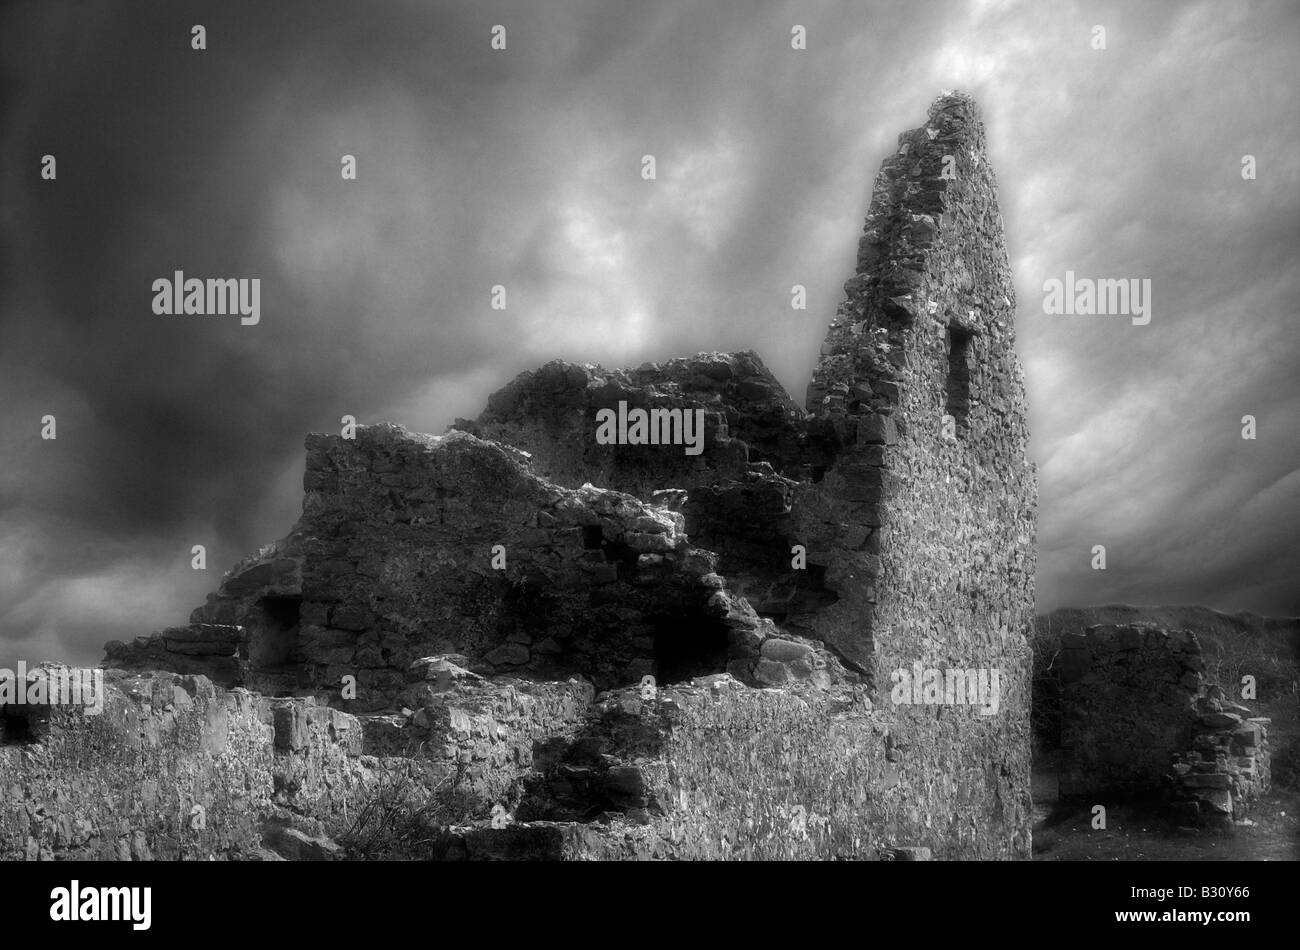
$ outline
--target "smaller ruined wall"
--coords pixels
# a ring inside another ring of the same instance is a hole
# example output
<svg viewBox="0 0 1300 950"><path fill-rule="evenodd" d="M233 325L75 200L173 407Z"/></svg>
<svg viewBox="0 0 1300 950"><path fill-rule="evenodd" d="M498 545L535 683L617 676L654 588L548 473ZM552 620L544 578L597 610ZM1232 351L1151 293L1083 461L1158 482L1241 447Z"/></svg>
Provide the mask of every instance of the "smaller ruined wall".
<svg viewBox="0 0 1300 950"><path fill-rule="evenodd" d="M304 657L300 647L300 620L303 558L300 533L292 533L286 538L262 548L257 554L243 559L225 574L219 590L209 593L204 604L191 613L189 625L168 628L150 636L138 636L129 642L111 641L105 645L105 667L132 670L160 670L205 676L224 689L239 686L268 695L289 695L311 683L301 670Z"/></svg>
<svg viewBox="0 0 1300 950"><path fill-rule="evenodd" d="M240 660L240 652L247 639L247 628L231 624L192 623L182 627L167 628L151 636L139 636L128 642L113 640L105 644L106 663L109 667L136 670L161 670L188 675L204 675L218 685L227 688L244 684L245 672Z"/></svg>
<svg viewBox="0 0 1300 950"><path fill-rule="evenodd" d="M1059 793L1063 799L1107 793L1146 796L1159 792L1175 755L1190 748L1203 667L1200 646L1193 634L1141 626L1097 625L1080 634L1063 636L1058 664L1062 686L1062 762Z"/></svg>
<svg viewBox="0 0 1300 950"><path fill-rule="evenodd" d="M1269 719L1251 716L1249 708L1227 699L1221 687L1204 683L1201 647L1195 635L1186 631L1168 631L1145 625L1093 625L1081 634L1065 634L1056 662L1062 684L1060 797L1066 799L1119 794L1134 799L1159 799L1169 806L1168 817L1179 826L1226 827L1249 814L1250 805L1270 787Z"/></svg>
<svg viewBox="0 0 1300 950"><path fill-rule="evenodd" d="M553 744L565 744L583 729L592 709L595 691L589 682L576 677L562 681L538 682L508 677L490 679L463 669L464 656L424 657L411 666L411 682L398 697L403 713L365 717L366 751L378 755L409 756L432 761L484 806L512 801L520 781L534 770L537 751Z"/></svg>

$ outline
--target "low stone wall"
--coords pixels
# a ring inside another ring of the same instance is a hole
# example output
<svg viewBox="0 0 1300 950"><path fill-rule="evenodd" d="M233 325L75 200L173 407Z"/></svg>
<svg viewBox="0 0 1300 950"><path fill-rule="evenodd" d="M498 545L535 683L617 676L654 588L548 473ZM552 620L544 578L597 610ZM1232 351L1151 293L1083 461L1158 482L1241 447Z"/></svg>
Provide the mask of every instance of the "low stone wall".
<svg viewBox="0 0 1300 950"><path fill-rule="evenodd" d="M269 827L295 825L313 832L338 833L347 827L358 805L392 768L408 770L419 783L432 784L438 777L423 761L363 755L363 728L357 717L316 704L313 699L268 699L241 689L223 691L203 677L160 672L137 674L106 670L103 712L89 715L81 706L7 706L0 758L0 859L244 859L270 856L262 846Z"/></svg>
<svg viewBox="0 0 1300 950"><path fill-rule="evenodd" d="M24 858L174 859L245 855L258 845L260 816L270 810L276 766L272 728L257 697L244 691L220 692L205 678L164 673L113 676L106 680L104 709L100 715L86 715L80 707L6 707L7 718L26 717L27 727L17 739L10 729L0 755L0 859Z"/></svg>
<svg viewBox="0 0 1300 950"><path fill-rule="evenodd" d="M399 713L359 717L317 704L313 698L264 698L241 689L221 690L201 676L107 671L103 713L89 716L79 707L26 707L24 729L6 729L0 751L0 859L255 859L335 857L366 806L394 793L414 812L450 787L459 791L466 814L431 833L421 857L446 859L913 859L1017 857L1029 846L1014 833L1023 825L1016 801L994 816L980 811L984 788L999 781L995 764L972 762L964 770L943 768L958 756L930 711L873 707L865 686L792 680L783 688L753 689L724 672L653 692L627 688L599 695L583 679L544 683L478 675L458 665L461 657L437 656L416 662ZM976 820L1005 829L996 838L977 831ZM500 828L489 817L494 810L510 815ZM5 708L11 724L19 707Z"/></svg>

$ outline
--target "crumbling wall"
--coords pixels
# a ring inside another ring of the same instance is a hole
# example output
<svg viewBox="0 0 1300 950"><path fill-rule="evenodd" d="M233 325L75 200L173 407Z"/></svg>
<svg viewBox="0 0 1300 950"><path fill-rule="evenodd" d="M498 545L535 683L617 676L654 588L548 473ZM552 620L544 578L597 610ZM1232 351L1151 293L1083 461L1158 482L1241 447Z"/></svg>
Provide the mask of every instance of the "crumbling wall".
<svg viewBox="0 0 1300 950"><path fill-rule="evenodd" d="M555 362L521 376L492 398L483 416L437 438L386 425L356 427L355 437L309 435L303 516L285 539L238 564L185 626L108 649L110 662L131 668L169 663L287 698L266 701L272 756L298 755L271 786L322 826L339 818L331 790L369 789L367 755L406 763L426 791L448 780L517 813L514 827L448 830L432 847L442 857L862 857L927 854L951 858L1028 857L1028 643L1032 609L1034 473L1026 457L1023 392L1013 346L1011 282L979 114L967 97L943 96L885 164L875 188L859 259L801 412L753 353L706 354L623 371ZM620 407L703 413L703 444L697 454L682 444L600 445L596 413ZM952 697L903 702L891 687L898 671L916 667L996 675L998 694L981 710ZM341 746L323 702L361 714L361 755ZM647 673L658 678L658 692L630 691Z"/></svg>
<svg viewBox="0 0 1300 950"><path fill-rule="evenodd" d="M549 480L575 487L585 483L637 495L682 512L691 542L717 555L717 569L737 596L743 596L761 616L785 622L790 633L806 633L800 622L836 599L822 584L823 567L792 570L792 547L800 543L791 516L795 485L819 479L841 448L833 428L824 420L806 417L755 353L709 353L628 369L608 370L597 365L556 362L522 374L490 398L484 412L476 420L457 420L454 427L529 451L534 470ZM596 413L622 404L632 408L701 411L705 421L704 450L696 457L673 445L600 445L594 436Z"/></svg>
<svg viewBox="0 0 1300 950"><path fill-rule="evenodd" d="M1266 718L1251 717L1249 708L1226 699L1221 687L1204 683L1201 645L1193 633L1141 625L1092 625L1084 633L1064 635L1057 661L1062 688L1060 797L1064 799L1104 799L1115 796L1170 804L1171 819L1184 826L1227 825L1247 815L1250 804L1268 788L1270 773Z"/></svg>
<svg viewBox="0 0 1300 950"><path fill-rule="evenodd" d="M1253 803L1268 790L1271 780L1271 756L1268 735L1271 720L1265 717L1251 717L1249 708L1226 699L1220 687L1212 686L1196 702L1197 715L1193 725L1190 748L1175 754L1170 776L1171 815L1174 821L1183 826L1227 828L1235 820L1246 819Z"/></svg>
<svg viewBox="0 0 1300 950"><path fill-rule="evenodd" d="M311 706L310 700L269 700L243 690L229 692L215 688L205 677L160 673L135 675L106 670L103 713L92 715L79 706L7 707L7 714L29 716L33 725L22 741L0 746L0 859L196 859L257 856L265 822L280 809L324 821L341 816L364 777L358 765L362 734L356 719L336 710ZM286 707L295 710L298 737L289 745L274 721Z"/></svg>
<svg viewBox="0 0 1300 950"><path fill-rule="evenodd" d="M296 597L292 683L268 683L265 667L254 666L239 682L318 692L356 712L392 708L412 661L440 652L461 654L481 673L525 673L553 680L580 671L600 687L634 683L647 674L668 681L729 669L740 678L751 679L761 641L774 632L716 571L716 556L687 542L681 514L621 493L592 488L564 489L533 475L526 458L511 449L456 432L442 438L411 434L396 426L358 427L355 439L313 435L309 440L304 513L290 538L302 556L288 576L302 578L298 589L276 586L277 597ZM236 598L246 590L263 599L267 588L246 582L250 572L272 563L265 560L231 574L219 595L195 616L240 622L249 597ZM168 661L173 630L140 644L109 646L109 663L132 667ZM243 656L255 655L257 637L246 637L238 648ZM182 630L229 632L233 627L195 624ZM343 695L351 676L356 697ZM836 665L826 656L818 670Z"/></svg>
<svg viewBox="0 0 1300 950"><path fill-rule="evenodd" d="M440 657L414 664L403 699L415 706L395 715L357 717L306 698L267 698L242 689L222 690L202 676L106 670L103 712L93 715L80 706L5 706L7 728L21 715L28 729L4 729L0 751L0 860L274 859L282 855L327 857L338 852L330 837L348 833L366 803L397 789L406 803L417 808L439 792L457 791L473 817L486 816L493 803L510 801L524 775L532 774L534 749L570 742L585 726L594 702L591 684L576 679L548 684L505 679L490 683Z"/></svg>
<svg viewBox="0 0 1300 950"><path fill-rule="evenodd" d="M751 463L768 462L777 471L795 478L810 471L835 449L825 436L808 430L803 413L755 353L744 351L736 353L708 353L625 369L609 370L599 366L555 361L521 375L490 397L483 413L475 420L456 419L455 428L528 451L538 474L560 484L576 486L586 482L647 498L658 488L688 489L742 477ZM616 409L621 401L631 408L701 410L706 424L702 453L688 456L682 446L634 445L600 445L594 437L594 417L600 409Z"/></svg>
<svg viewBox="0 0 1300 950"><path fill-rule="evenodd" d="M774 632L745 601L730 594L712 553L689 544L680 513L624 494L592 487L562 488L537 477L516 452L456 431L443 438L416 436L392 426L358 428L356 440L319 436L310 441L304 523L311 526L303 572L303 652L317 666L319 687L334 688L344 675L357 674L360 702L389 705L403 670L420 655L462 653L476 672L523 673L553 679L580 672L601 688L634 683L647 674L671 681L728 669L747 679L762 641Z"/></svg>
<svg viewBox="0 0 1300 950"><path fill-rule="evenodd" d="M182 627L167 628L151 636L137 636L132 642L110 641L105 645L106 663L111 668L139 670L161 670L190 675L203 675L222 687L245 685L246 671L240 660L241 648L246 652L248 628L235 624L192 623Z"/></svg>
<svg viewBox="0 0 1300 950"><path fill-rule="evenodd" d="M202 674L224 688L239 686L270 695L289 695L311 684L310 677L304 675L305 656L300 648L303 553L300 546L302 536L296 532L240 561L226 573L218 590L207 595L206 602L191 613L189 624L138 637L131 642L112 641L105 645L106 665L116 668L138 670L164 669L182 673Z"/></svg>

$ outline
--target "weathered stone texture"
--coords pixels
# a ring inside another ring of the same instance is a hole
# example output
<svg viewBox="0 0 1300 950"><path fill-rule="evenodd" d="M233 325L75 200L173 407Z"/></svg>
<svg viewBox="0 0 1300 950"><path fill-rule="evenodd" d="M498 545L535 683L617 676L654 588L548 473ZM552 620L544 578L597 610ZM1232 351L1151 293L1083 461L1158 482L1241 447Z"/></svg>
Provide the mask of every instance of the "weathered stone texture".
<svg viewBox="0 0 1300 950"><path fill-rule="evenodd" d="M888 859L891 848L926 845L942 858L1005 858L1028 846L1017 801L1008 798L989 808L1005 786L999 762L978 761L964 753L970 738L957 728L942 731L930 745L921 722L935 712L899 716L891 709L877 709L863 686L838 686L828 690L790 689L755 691L723 678L709 678L672 689L650 704L631 691L618 691L598 705L600 718L592 733L602 754L637 763L647 814L645 829L618 845L636 856L702 859Z"/></svg>
<svg viewBox="0 0 1300 950"><path fill-rule="evenodd" d="M999 669L1003 693L1000 712L986 720L920 716L915 744L938 774L953 772L950 742L989 773L973 787L977 812L1008 815L1016 853L1027 853L1027 835L1016 834L1029 810L1029 633L1032 627L1036 478L1028 456L1022 376L1014 350L1014 295L992 173L985 155L983 126L973 102L953 95L932 105L927 126L905 133L877 180L859 256L859 272L850 282L809 388L808 408L845 435L844 447L821 481L796 490L795 524L810 539L810 560L825 566L825 584L839 599L810 620L808 631L869 672L884 701L891 674L919 662L927 668ZM955 814L955 800L938 791L927 806L935 817ZM953 156L955 178L943 178L944 156Z"/></svg>
<svg viewBox="0 0 1300 950"><path fill-rule="evenodd" d="M858 261L801 410L753 353L707 353L624 371L555 361L508 384L478 417L437 438L386 425L357 427L355 437L308 436L303 515L287 537L237 565L185 626L107 649L110 663L137 670L161 665L274 695L239 718L257 752L228 779L317 824L266 825L272 840L296 855L329 856L320 834L336 828L351 794L374 788L375 761L406 769L420 795L452 780L480 803L513 808L519 823L503 828L448 829L432 846L435 857L1004 858L1029 856L1028 643L1033 604L1035 479L1026 455L1023 386L1014 350L1012 287L980 116L969 98L945 95L932 106L927 125L905 134L877 180ZM998 671L999 710L892 705L891 673L917 665ZM704 448L597 444L596 412L618 406L704 412ZM179 787L216 766L187 752ZM647 701L634 688L646 674L657 677L660 692ZM251 827L242 826L223 847L255 846Z"/></svg>
<svg viewBox="0 0 1300 950"><path fill-rule="evenodd" d="M584 728L592 706L593 688L580 680L552 683L505 680L489 683L441 658L427 658L412 671L416 680L404 696L416 707L390 716L357 717L316 703L313 698L267 698L242 689L222 690L201 676L107 670L105 704L101 715L87 715L78 707L6 707L6 716L25 716L23 737L0 736L0 859L249 859L262 857L266 845L304 858L311 843L347 832L363 802L382 788L401 785L407 798L418 805L438 789L454 784L477 813L513 796L523 776L532 772L534 748L569 741Z"/></svg>
<svg viewBox="0 0 1300 950"><path fill-rule="evenodd" d="M250 857L259 845L263 821L281 808L319 819L341 814L359 778L352 764L361 744L357 720L337 710L306 708L306 700L272 701L245 691L219 691L205 677L160 673L137 675L106 671L106 701L101 715L85 715L80 707L12 707L6 711L30 716L31 730L25 741L0 745L0 858L205 859L209 857ZM272 709L278 703L296 704L303 717L294 748L282 748Z"/></svg>
<svg viewBox="0 0 1300 950"><path fill-rule="evenodd" d="M309 440L304 513L291 535L260 560L246 562L228 575L220 592L197 611L190 627L108 649L108 662L132 668L188 662L189 653L173 657L173 639L219 631L222 651L208 650L223 681L281 694L302 691L340 697L345 676L356 676L357 698L337 702L354 712L391 708L406 683L405 671L418 656L460 653L478 673L514 673L556 678L580 672L602 688L639 681L647 673L667 682L727 669L746 681L761 682L759 647L777 632L717 573L717 555L688 543L683 514L609 489L563 488L533 475L526 456L455 430L445 437L424 436L383 425L358 427L356 439L313 435ZM779 661L762 663L768 677L827 679L845 675L835 658L811 642L809 663L778 671ZM284 641L273 663L266 639ZM279 574L263 569L278 562L295 566ZM277 629L268 618L288 613Z"/></svg>
<svg viewBox="0 0 1300 950"><path fill-rule="evenodd" d="M1173 819L1183 825L1227 828L1232 821L1246 819L1253 803L1267 791L1271 783L1271 756L1268 732L1272 720L1265 717L1250 717L1248 708L1223 698L1222 690L1215 687L1197 699L1197 716L1192 729L1191 749L1176 754L1168 777L1171 787L1167 790Z"/></svg>
<svg viewBox="0 0 1300 950"><path fill-rule="evenodd" d="M674 488L687 489L743 476L751 463L768 462L778 471L796 476L801 469L811 469L831 447L817 429L810 433L803 414L755 353L707 353L629 369L607 370L599 366L554 361L537 370L524 373L490 398L486 410L475 420L457 420L454 427L528 451L538 474L557 483L576 486L586 482L648 498L655 489ZM595 414L601 408L616 408L621 400L631 407L703 410L706 429L703 454L687 456L682 447L598 445L593 436Z"/></svg>
<svg viewBox="0 0 1300 950"><path fill-rule="evenodd" d="M1033 603L1035 477L1028 459L1023 386L1014 348L1012 286L992 173L985 156L983 128L973 102L950 96L932 106L928 126L903 134L877 179L856 275L850 282L809 389L808 409L828 419L838 431L854 434L823 481L803 491L811 522L846 521L842 530L820 536L817 555L828 567L827 584L842 598L814 628L814 633L882 676L916 660L920 644L934 644L925 652L964 666L1006 666L1009 681L1020 684ZM947 395L955 377L963 379L963 406L952 405ZM945 155L955 159L955 178L942 178ZM944 438L944 410L953 416L954 438Z"/></svg>

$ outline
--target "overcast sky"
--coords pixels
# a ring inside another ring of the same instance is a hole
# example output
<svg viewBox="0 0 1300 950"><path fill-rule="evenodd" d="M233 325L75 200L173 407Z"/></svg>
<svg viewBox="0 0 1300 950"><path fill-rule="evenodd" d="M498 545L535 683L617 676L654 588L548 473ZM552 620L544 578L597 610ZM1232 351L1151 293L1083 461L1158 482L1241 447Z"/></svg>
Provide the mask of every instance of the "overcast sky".
<svg viewBox="0 0 1300 950"><path fill-rule="evenodd" d="M1019 298L1017 318L1040 481L1038 608L1123 601L1300 614L1296 520L1299 504L1300 139L1296 127L1300 8L1295 2L1204 3L524 2L39 2L6 3L0 22L0 660L98 662L103 643L181 623L236 559L288 531L300 508L304 433L337 429L342 414L439 433L519 372L557 357L622 366L714 349L756 349L798 401L852 268L872 181L881 161L944 88L971 92L984 109ZM1152 321L1044 315L1042 282L1071 270L1079 276L1152 279ZM151 283L179 269L191 276L260 277L261 319L155 316ZM207 545L209 571L190 570L190 547ZM789 309L793 283L808 287L808 310ZM508 310L489 309L491 285L506 285ZM1108 570L1090 569L1092 545L1107 545ZM641 180L641 155L656 156L658 180ZM358 180L341 180L342 155L356 155ZM57 180L40 180L42 155L57 157ZM57 440L39 439L44 414L57 416ZM192 25L206 26L207 50L191 50ZM493 25L506 26L506 51L489 48ZM789 48L794 24L806 26L807 50ZM1258 439L1240 438L1244 414L1257 417ZM1244 154L1256 156L1257 180L1242 180Z"/></svg>

